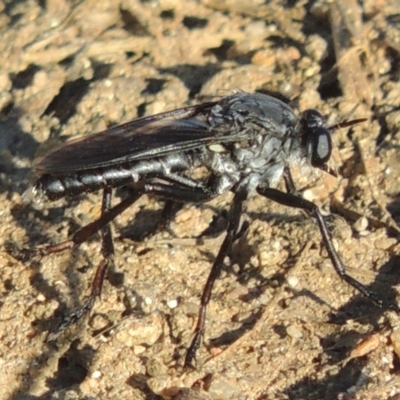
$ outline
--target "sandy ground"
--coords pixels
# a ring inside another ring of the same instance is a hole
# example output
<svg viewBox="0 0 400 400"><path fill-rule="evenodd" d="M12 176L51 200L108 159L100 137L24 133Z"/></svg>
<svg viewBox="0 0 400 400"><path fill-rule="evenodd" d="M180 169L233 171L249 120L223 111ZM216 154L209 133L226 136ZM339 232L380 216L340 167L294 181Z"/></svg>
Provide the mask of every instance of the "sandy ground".
<svg viewBox="0 0 400 400"><path fill-rule="evenodd" d="M191 341L200 295L214 258L223 239L224 211L230 206L230 193L200 207L186 205L173 219L168 230L139 243L138 236L155 225L163 206L157 199L144 197L114 222L116 264L91 315L61 335L52 347L44 342L47 333L64 315L80 306L88 294L95 268L101 260L98 236L72 251L20 263L5 251L5 242L28 248L61 241L99 215L101 197L97 193L41 204L23 203L22 195L36 179L30 165L39 149L74 136L88 134L131 119L192 104L240 90L279 94L297 111L317 107L332 125L348 118L368 118L367 122L334 133L334 160L339 176L294 173L298 189L324 209L334 241L350 273L387 301L397 302L400 285L399 235L400 57L400 7L397 0L365 0L362 10L355 0L339 1L330 6L323 2L211 0L199 1L149 0L1 1L0 80L0 399L400 399L400 341L398 328L400 316L371 304L336 275L322 246L316 222L303 214L255 196L246 203L247 231L234 246L215 288L208 312L206 336L197 358L197 370L182 369L185 350ZM212 224L214 235L201 235ZM119 190L115 202L125 195Z"/></svg>

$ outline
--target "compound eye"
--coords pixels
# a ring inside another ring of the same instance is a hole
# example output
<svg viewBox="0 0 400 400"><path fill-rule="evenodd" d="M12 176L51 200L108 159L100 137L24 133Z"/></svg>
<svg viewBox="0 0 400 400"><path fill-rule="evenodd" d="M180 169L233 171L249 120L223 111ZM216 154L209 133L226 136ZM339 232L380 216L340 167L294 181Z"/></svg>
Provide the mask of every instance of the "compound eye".
<svg viewBox="0 0 400 400"><path fill-rule="evenodd" d="M312 166L321 168L326 164L330 157L332 149L332 144L331 139L330 132L325 128L318 127L313 130L311 139L309 143L310 160Z"/></svg>

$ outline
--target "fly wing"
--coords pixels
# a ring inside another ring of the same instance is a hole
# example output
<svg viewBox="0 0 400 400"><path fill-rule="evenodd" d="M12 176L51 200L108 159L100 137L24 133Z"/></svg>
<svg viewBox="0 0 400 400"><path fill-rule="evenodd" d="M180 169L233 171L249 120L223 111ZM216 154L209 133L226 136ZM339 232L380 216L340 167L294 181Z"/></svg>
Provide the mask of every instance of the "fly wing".
<svg viewBox="0 0 400 400"><path fill-rule="evenodd" d="M134 161L147 159L175 152L196 148L215 139L215 134L210 129L206 119L207 111L217 103L211 102L195 106L183 108L149 117L139 119L90 135L71 140L34 161L33 167L40 176L46 173L58 175Z"/></svg>

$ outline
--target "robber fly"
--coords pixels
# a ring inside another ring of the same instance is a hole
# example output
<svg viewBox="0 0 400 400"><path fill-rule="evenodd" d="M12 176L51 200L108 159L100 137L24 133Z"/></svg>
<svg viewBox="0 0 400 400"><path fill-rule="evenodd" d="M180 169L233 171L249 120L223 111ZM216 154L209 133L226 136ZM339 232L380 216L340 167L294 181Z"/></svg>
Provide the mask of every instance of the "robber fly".
<svg viewBox="0 0 400 400"><path fill-rule="evenodd" d="M102 260L97 269L89 297L79 309L64 318L54 332L60 332L77 321L90 310L100 293L107 268L113 264L114 249L110 226L111 221L145 194L153 195L167 202L190 203L206 202L227 191L235 193L228 215L227 232L204 287L194 336L186 354L185 366L192 366L205 330L206 311L215 281L219 277L224 261L239 230L244 201L254 192L278 203L303 210L317 220L322 239L335 270L341 278L379 306L399 311L396 304L387 304L362 284L347 274L338 254L335 249L322 214L315 204L305 199L296 191L290 170L293 165L305 164L329 173L334 173L328 166L332 148L331 133L341 127L349 127L366 119L359 119L328 127L319 111L309 109L297 116L291 108L280 100L264 94L240 92L220 99L139 119L66 143L34 161L33 167L39 177L32 190L35 196L53 200L88 192L103 191L101 215L97 220L80 229L70 239L58 244L41 247L31 251L27 256L51 254L80 244L100 230L102 239ZM112 208L111 201L113 189L130 185L133 189L128 197ZM190 172L197 167L205 167L208 172L207 178L193 178ZM275 188L282 178L286 184L286 192Z"/></svg>

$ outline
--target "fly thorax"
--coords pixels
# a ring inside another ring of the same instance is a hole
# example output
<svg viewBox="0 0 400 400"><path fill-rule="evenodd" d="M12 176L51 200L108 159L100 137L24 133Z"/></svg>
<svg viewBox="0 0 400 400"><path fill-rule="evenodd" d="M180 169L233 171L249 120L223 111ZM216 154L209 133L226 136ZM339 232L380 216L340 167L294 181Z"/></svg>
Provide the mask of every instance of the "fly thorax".
<svg viewBox="0 0 400 400"><path fill-rule="evenodd" d="M244 149L237 149L235 154L240 163L242 168L250 172L263 173L273 165L277 163L281 163L284 159L283 155L282 140L278 137L268 136L260 143L253 144L252 146Z"/></svg>
<svg viewBox="0 0 400 400"><path fill-rule="evenodd" d="M203 153L202 159L204 163L208 168L211 173L212 180L215 193L220 194L227 192L240 180L241 176L237 163L232 158L231 151L226 147L218 143L208 146Z"/></svg>
<svg viewBox="0 0 400 400"><path fill-rule="evenodd" d="M248 191L253 191L260 183L269 187L274 187L282 176L285 165L287 165L291 150L291 141L276 135L271 135L260 135L246 148L238 148L233 152L241 173L241 185L246 186Z"/></svg>
<svg viewBox="0 0 400 400"><path fill-rule="evenodd" d="M217 175L226 175L231 176L233 180L238 180L240 175L238 168L238 164L232 160L229 153L219 153L213 152L211 156L211 168L213 172Z"/></svg>

